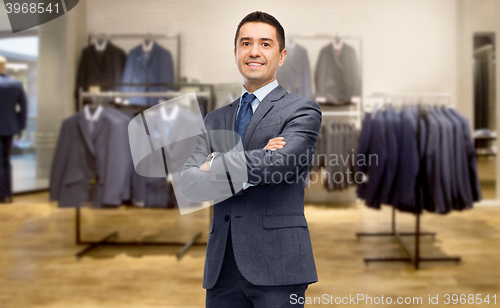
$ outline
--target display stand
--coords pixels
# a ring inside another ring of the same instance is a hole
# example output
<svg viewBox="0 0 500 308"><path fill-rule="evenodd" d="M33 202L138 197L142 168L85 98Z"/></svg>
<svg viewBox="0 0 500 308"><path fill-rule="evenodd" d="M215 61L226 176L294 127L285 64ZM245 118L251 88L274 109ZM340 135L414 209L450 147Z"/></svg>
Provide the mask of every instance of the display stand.
<svg viewBox="0 0 500 308"><path fill-rule="evenodd" d="M356 233L357 238L364 237L389 236L394 236L407 255L407 257L365 257L364 259L365 263L374 262L411 262L416 270L420 268L420 262L430 262L451 261L457 263L461 261L461 257L422 257L420 253L420 236L431 236L435 239L436 233L434 232L420 232L420 218L421 214L415 214L416 219L415 232L397 232L395 224L395 215L396 209L393 207L392 216L392 232L370 233L366 233L360 232ZM402 239L403 236L415 236L415 243L414 252L412 255L411 249L406 246Z"/></svg>
<svg viewBox="0 0 500 308"><path fill-rule="evenodd" d="M81 217L81 209L76 207L75 218L75 240L77 245L90 245L76 254L78 260L97 248L103 246L182 246L175 256L179 261L191 246L206 246L207 242L196 242L202 237L202 232L197 233L188 243L172 241L156 242L144 241L134 242L136 241L118 242L114 241L119 237L119 232L114 232L97 241L82 240L81 233L82 226ZM103 98L126 97L136 97L140 96L145 97L175 97L181 94L173 91L163 92L148 92L144 93L118 92L108 92L94 93L84 92L80 89L78 105L79 109L83 108L83 102L84 98ZM209 112L214 104L213 99L213 85L203 84L177 83L171 84L149 84L149 86L188 86L192 87L197 86L201 88L208 87L212 90L208 92L199 92L195 95L201 97L209 98L208 108L207 112ZM209 223L211 223L213 208L210 206ZM144 110L152 106L140 106ZM163 162L167 174L167 166L165 160ZM132 85L137 86L137 84Z"/></svg>
<svg viewBox="0 0 500 308"><path fill-rule="evenodd" d="M436 233L434 232L421 232L421 228L420 223L421 213L415 213L415 232L398 232L396 229L396 208L393 207L392 214L392 232L372 233L364 233L360 232L356 233L357 238L363 237L384 236L394 236L407 255L406 257L378 257L364 258L365 263L374 262L411 262L415 269L420 269L420 262L456 262L457 264L461 261L461 257L422 257L420 247L420 236L431 236L435 239ZM415 96L422 98L431 98L435 97L442 98L449 98L449 94L407 94L405 95L390 95L391 98L398 97L410 97L415 98ZM419 183L425 180L422 167L417 174L417 183L415 188L416 204L421 204L419 189ZM402 236L414 236L415 240L414 254L412 254L411 249L402 241ZM419 143L421 139L420 125L417 125L417 139ZM422 116L421 104L419 104L418 120L417 123L419 123ZM384 96L386 95L375 95L377 97Z"/></svg>

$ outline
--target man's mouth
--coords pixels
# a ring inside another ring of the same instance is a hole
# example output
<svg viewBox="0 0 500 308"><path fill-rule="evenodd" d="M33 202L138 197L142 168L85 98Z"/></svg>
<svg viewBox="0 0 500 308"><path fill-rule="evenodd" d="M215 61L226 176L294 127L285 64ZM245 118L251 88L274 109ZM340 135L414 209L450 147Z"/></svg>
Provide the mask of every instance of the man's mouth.
<svg viewBox="0 0 500 308"><path fill-rule="evenodd" d="M247 62L249 63L245 63L250 66L255 66L259 67L264 65L263 63L257 62Z"/></svg>

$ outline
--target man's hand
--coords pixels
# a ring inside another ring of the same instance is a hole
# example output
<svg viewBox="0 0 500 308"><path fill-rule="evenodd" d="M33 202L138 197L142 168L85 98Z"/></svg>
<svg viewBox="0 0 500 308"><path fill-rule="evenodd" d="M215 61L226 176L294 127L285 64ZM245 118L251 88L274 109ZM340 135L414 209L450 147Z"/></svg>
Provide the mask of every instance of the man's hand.
<svg viewBox="0 0 500 308"><path fill-rule="evenodd" d="M286 143L283 137L275 137L277 138L270 139L267 144L263 149L270 150L276 150L282 148ZM210 167L206 161L199 169L199 170L209 172L211 168Z"/></svg>
<svg viewBox="0 0 500 308"><path fill-rule="evenodd" d="M267 144L263 149L268 150L276 150L282 148L287 143L285 142L284 141L284 137L275 137L277 138L270 139Z"/></svg>
<svg viewBox="0 0 500 308"><path fill-rule="evenodd" d="M23 131L20 131L18 135L15 135L15 139L17 140L21 140L21 139L23 136Z"/></svg>
<svg viewBox="0 0 500 308"><path fill-rule="evenodd" d="M205 162L199 169L199 170L204 171L205 171L209 172L210 170L210 165L209 167L208 162Z"/></svg>

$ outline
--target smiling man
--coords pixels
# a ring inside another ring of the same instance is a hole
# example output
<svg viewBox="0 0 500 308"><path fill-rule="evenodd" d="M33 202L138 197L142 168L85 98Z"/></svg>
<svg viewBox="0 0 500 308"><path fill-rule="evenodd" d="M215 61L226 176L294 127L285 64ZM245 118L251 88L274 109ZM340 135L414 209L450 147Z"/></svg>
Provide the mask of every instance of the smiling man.
<svg viewBox="0 0 500 308"><path fill-rule="evenodd" d="M301 307L294 298L304 297L308 284L318 281L307 222L304 213L304 185L315 148L321 125L321 110L316 102L290 94L279 85L276 79L277 67L284 63L286 55L284 29L272 15L257 11L246 16L238 26L235 37L235 61L243 78L242 96L234 102L210 113L205 118L205 127L208 133L224 130L234 132L240 136L243 149L236 155L244 155L244 163L234 158L234 152L227 150L214 150L219 144L231 144L226 140L222 142L199 139L196 149L188 159L181 174L181 184L186 192L200 191L215 182L227 181L233 195L215 204L207 246L203 287L207 289L206 306L212 308L235 308L256 307L260 308ZM232 170L244 170L245 180L240 180ZM216 190L212 188L203 190L209 192Z"/></svg>

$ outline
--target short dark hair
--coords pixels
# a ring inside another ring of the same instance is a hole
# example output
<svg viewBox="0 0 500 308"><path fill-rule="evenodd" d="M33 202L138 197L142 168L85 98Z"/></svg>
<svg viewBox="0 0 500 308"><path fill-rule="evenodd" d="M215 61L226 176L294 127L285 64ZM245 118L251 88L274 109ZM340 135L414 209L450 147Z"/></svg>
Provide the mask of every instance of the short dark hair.
<svg viewBox="0 0 500 308"><path fill-rule="evenodd" d="M259 22L268 24L272 26L276 29L279 46L280 53L285 47L285 33L283 28L277 19L271 15L267 13L259 11L256 11L249 14L242 19L237 28L234 40L234 45L236 50L237 40L239 35L240 29L245 23L252 22Z"/></svg>

